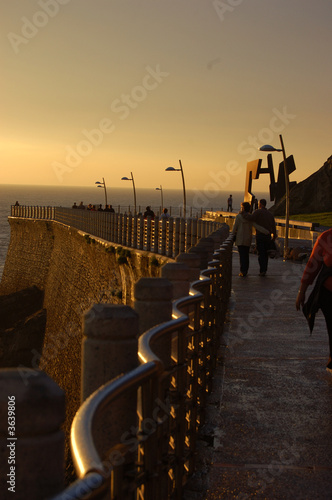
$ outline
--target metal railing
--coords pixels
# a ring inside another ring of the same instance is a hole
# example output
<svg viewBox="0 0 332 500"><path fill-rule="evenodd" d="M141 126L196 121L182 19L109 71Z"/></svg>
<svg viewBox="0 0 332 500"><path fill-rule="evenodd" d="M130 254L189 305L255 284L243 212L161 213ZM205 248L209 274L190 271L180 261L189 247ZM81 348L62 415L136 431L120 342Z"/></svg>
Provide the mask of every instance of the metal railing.
<svg viewBox="0 0 332 500"><path fill-rule="evenodd" d="M289 223L288 237L291 239L298 239L309 240L313 243L316 239L318 234L317 230L320 224L315 223L299 221L295 220L290 220ZM224 221L232 229L234 224L237 213L233 213L222 211L207 211L202 215L203 219L212 220L220 219ZM278 237L285 238L285 228L286 224L285 219L279 218L275 218L276 225Z"/></svg>
<svg viewBox="0 0 332 500"><path fill-rule="evenodd" d="M123 214L57 207L19 206L11 206L11 216L16 217L53 220L75 228L88 234L116 244L163 255L170 257L174 257L182 252L186 252L197 243L199 239L222 227L223 223L215 221L192 218L174 218L164 219L156 216L153 220L137 215L129 215Z"/></svg>
<svg viewBox="0 0 332 500"><path fill-rule="evenodd" d="M55 207L49 206L31 206L11 205L11 216L16 217L28 218L41 219L46 219L55 220Z"/></svg>
<svg viewBox="0 0 332 500"><path fill-rule="evenodd" d="M77 413L72 424L71 439L72 456L79 479L51 500L103 499L107 498L116 500L131 499L157 500L166 499L182 499L184 487L188 478L194 472L197 433L198 427L204 423L205 400L210 390L231 287L232 264L231 257L233 239L231 235L213 255L213 259L201 274L200 280L192 283L189 295L173 302L173 319L148 330L139 339L139 367L102 386L85 401ZM137 399L137 425L127 433L126 439L120 436L116 445L101 454L97 450L93 434L104 411L116 406L120 396ZM162 352L165 341L172 344L169 357L162 360L154 352Z"/></svg>

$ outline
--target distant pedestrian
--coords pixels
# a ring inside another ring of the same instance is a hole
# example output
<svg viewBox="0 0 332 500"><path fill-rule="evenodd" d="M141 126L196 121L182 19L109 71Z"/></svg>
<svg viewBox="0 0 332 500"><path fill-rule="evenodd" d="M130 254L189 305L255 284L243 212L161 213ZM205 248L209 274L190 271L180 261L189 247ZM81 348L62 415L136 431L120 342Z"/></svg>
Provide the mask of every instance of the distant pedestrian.
<svg viewBox="0 0 332 500"><path fill-rule="evenodd" d="M75 201L72 207L73 209L77 209L78 208L76 203Z"/></svg>
<svg viewBox="0 0 332 500"><path fill-rule="evenodd" d="M114 209L113 209L112 205L108 205L105 207L105 211L107 212L114 213Z"/></svg>
<svg viewBox="0 0 332 500"><path fill-rule="evenodd" d="M14 206L19 206L19 202L17 200Z"/></svg>
<svg viewBox="0 0 332 500"><path fill-rule="evenodd" d="M311 333L314 326L315 315L320 308L325 318L329 340L329 349L330 353L327 366L327 370L332 373L332 228L320 234L317 239L302 276L300 286L296 300L296 309L298 310L302 307L303 312L307 319ZM305 303L305 296L308 286L312 284L316 279L316 283L307 301Z"/></svg>
<svg viewBox="0 0 332 500"><path fill-rule="evenodd" d="M235 222L233 228L233 233L235 237L235 243L238 248L239 257L240 261L240 270L239 277L246 277L249 269L249 254L252 238L252 226L254 225L255 228L264 234L269 234L267 230L257 224L250 221L243 216L244 213L249 213L251 207L248 202L241 202L241 209L240 213L236 217Z"/></svg>
<svg viewBox="0 0 332 500"><path fill-rule="evenodd" d="M161 219L169 219L170 215L169 217L168 209L166 208L164 208L161 215Z"/></svg>
<svg viewBox="0 0 332 500"><path fill-rule="evenodd" d="M152 221L154 219L155 215L153 211L152 211L150 206L148 206L147 205L146 210L144 213L144 218L151 217Z"/></svg>
<svg viewBox="0 0 332 500"><path fill-rule="evenodd" d="M80 209L85 209L85 207L83 203L83 201L81 201L78 207Z"/></svg>
<svg viewBox="0 0 332 500"><path fill-rule="evenodd" d="M264 234L263 232L256 228L256 246L258 254L258 259L260 270L259 276L264 277L266 274L268 266L268 252L271 248L271 242L273 242L277 236L275 220L273 215L266 208L266 204L267 204L265 199L261 199L259 202L259 208L251 214L245 212L243 215L248 221L254 222L261 226L268 231L268 234Z"/></svg>
<svg viewBox="0 0 332 500"><path fill-rule="evenodd" d="M231 193L227 201L227 210L228 212L232 212L233 208L232 206L233 200L232 195Z"/></svg>

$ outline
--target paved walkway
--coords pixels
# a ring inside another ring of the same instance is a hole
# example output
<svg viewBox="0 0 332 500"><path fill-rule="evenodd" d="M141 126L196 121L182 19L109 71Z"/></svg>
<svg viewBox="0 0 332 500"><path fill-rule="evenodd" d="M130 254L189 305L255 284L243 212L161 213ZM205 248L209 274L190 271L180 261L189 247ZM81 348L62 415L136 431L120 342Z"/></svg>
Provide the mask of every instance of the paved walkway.
<svg viewBox="0 0 332 500"><path fill-rule="evenodd" d="M295 310L295 300L304 265L280 259L270 260L267 276L263 278L258 276L257 255L251 255L249 274L246 278L238 277L239 268L238 255L234 250L233 261L233 290L230 307L230 322L224 336L224 346L221 350L221 362L216 374L214 391L210 397L207 420L200 443L199 464L198 471L189 486L185 499L247 499L251 498L268 499L332 499L332 376L325 369L328 357L328 339L325 323L320 311L317 316L314 330L311 337L304 316Z"/></svg>

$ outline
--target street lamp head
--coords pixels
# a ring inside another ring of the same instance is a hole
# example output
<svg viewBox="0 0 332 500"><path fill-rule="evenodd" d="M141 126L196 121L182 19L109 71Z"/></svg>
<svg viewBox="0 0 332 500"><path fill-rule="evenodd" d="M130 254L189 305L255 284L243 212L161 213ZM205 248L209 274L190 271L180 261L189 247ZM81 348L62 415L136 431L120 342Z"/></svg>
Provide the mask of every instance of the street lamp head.
<svg viewBox="0 0 332 500"><path fill-rule="evenodd" d="M128 177L122 177L121 180L131 180L133 179L129 179Z"/></svg>
<svg viewBox="0 0 332 500"><path fill-rule="evenodd" d="M95 184L104 184L99 181L96 181Z"/></svg>
<svg viewBox="0 0 332 500"><path fill-rule="evenodd" d="M169 167L164 170L166 171L180 171L180 169L177 169L173 167Z"/></svg>
<svg viewBox="0 0 332 500"><path fill-rule="evenodd" d="M260 151L269 152L275 152L273 151L281 152L282 150L283 149L278 149L270 145L264 145L259 148Z"/></svg>

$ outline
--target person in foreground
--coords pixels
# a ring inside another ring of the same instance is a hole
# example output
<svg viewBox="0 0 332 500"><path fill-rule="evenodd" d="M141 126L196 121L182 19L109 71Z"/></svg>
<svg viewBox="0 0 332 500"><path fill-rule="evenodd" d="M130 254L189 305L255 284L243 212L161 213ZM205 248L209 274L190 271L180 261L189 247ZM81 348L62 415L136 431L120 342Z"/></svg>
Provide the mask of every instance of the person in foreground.
<svg viewBox="0 0 332 500"><path fill-rule="evenodd" d="M269 234L269 231L265 229L261 226L246 219L243 214L249 213L250 209L250 204L247 202L241 202L241 209L239 213L236 217L235 222L233 227L233 231L235 238L235 243L238 248L240 263L240 271L239 276L244 278L247 274L249 269L249 254L252 238L252 228L253 224L257 231L259 231L263 234Z"/></svg>
<svg viewBox="0 0 332 500"><path fill-rule="evenodd" d="M301 306L309 325L311 333L313 329L316 312L321 309L325 318L329 340L330 355L326 369L332 373L332 228L320 234L317 239L302 276L300 286L296 300L296 309L299 310ZM305 298L306 291L309 285L313 284L316 278L316 283L306 303Z"/></svg>
<svg viewBox="0 0 332 500"><path fill-rule="evenodd" d="M266 208L267 203L265 199L261 199L259 202L259 208L252 213L253 214L245 213L243 214L245 218L251 222L255 223L267 230L267 233L263 232L257 228L256 233L256 244L258 255L258 259L260 270L259 276L265 276L267 271L268 265L268 252L271 247L271 238L273 242L277 236L275 220L273 215Z"/></svg>

